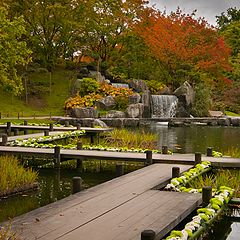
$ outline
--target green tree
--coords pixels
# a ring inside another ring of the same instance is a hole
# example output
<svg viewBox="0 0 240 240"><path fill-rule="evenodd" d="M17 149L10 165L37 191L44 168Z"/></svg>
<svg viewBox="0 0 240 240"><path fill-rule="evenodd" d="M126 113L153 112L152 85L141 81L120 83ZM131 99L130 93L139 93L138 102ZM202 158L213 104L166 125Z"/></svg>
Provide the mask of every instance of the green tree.
<svg viewBox="0 0 240 240"><path fill-rule="evenodd" d="M50 71L56 63L58 58L64 58L71 56L75 50L81 30L81 18L80 20L82 5L83 0L78 0L74 1L70 0L8 0L12 17L20 14L23 15L27 25L27 41L34 53L33 57L34 61L38 61Z"/></svg>
<svg viewBox="0 0 240 240"><path fill-rule="evenodd" d="M31 60L30 56L31 52L27 47L26 43L23 39L23 35L26 34L25 25L25 21L24 23L23 17L17 17L10 21L7 17L8 13L4 7L0 7L0 83L4 89L12 92L16 95L20 94L23 89L21 76L18 75L18 68L21 66L25 66Z"/></svg>
<svg viewBox="0 0 240 240"><path fill-rule="evenodd" d="M222 12L220 16L216 16L217 20L218 27L220 30L224 30L230 23L240 21L240 9L238 9L235 7L233 8L229 8L226 13Z"/></svg>

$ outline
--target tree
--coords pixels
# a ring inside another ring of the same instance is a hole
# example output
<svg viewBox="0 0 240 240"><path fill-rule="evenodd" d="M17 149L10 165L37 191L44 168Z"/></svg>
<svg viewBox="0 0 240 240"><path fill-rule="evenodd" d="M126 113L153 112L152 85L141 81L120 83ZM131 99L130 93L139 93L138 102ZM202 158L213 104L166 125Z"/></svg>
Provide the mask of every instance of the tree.
<svg viewBox="0 0 240 240"><path fill-rule="evenodd" d="M85 43L82 48L82 52L94 58L96 62L101 63L104 65L111 65L115 61L121 57L122 49L129 32L131 24L136 20L139 14L144 8L146 1L144 0L125 0L127 1L119 0L90 0L86 2L84 13L84 31L82 37Z"/></svg>
<svg viewBox="0 0 240 240"><path fill-rule="evenodd" d="M141 20L136 26L136 32L141 36L152 51L152 52L169 72L172 77L174 88L182 81L187 80L193 82L202 80L203 81L218 82L225 79L223 72L230 69L228 61L230 54L230 50L226 45L223 38L218 35L217 31L210 26L208 24L205 20L201 18L195 19L194 14L183 14L179 8L176 12L172 12L170 15L154 10L149 11L142 16Z"/></svg>
<svg viewBox="0 0 240 240"><path fill-rule="evenodd" d="M229 8L226 13L222 12L220 16L216 16L217 20L218 27L220 30L224 30L230 23L240 21L240 9L237 9L236 7L234 8Z"/></svg>
<svg viewBox="0 0 240 240"><path fill-rule="evenodd" d="M23 17L19 17L15 18L11 21L7 18L8 11L4 8L0 6L0 65L0 84L7 90L12 92L16 95L20 94L23 89L21 76L19 76L17 70L19 66L24 66L29 63L30 59L31 51L27 48L26 43L22 38L25 33L26 35L25 25L25 21L24 23Z"/></svg>
<svg viewBox="0 0 240 240"><path fill-rule="evenodd" d="M75 50L78 42L81 29L82 22L80 18L83 0L78 0L74 1L70 0L9 0L10 12L11 16L15 16L20 14L23 15L27 25L27 38L28 44L34 52L33 59L39 62L49 70L53 68L56 63L58 58L64 58L71 56Z"/></svg>

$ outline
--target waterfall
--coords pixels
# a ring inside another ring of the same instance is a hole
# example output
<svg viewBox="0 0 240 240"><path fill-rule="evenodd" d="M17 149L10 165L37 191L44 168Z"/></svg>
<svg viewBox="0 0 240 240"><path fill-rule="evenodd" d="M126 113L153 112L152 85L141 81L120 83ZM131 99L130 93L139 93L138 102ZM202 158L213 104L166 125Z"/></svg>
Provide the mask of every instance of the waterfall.
<svg viewBox="0 0 240 240"><path fill-rule="evenodd" d="M160 118L158 117L166 118L170 118L175 117L178 103L178 99L176 96L172 95L152 95L152 117L155 118Z"/></svg>

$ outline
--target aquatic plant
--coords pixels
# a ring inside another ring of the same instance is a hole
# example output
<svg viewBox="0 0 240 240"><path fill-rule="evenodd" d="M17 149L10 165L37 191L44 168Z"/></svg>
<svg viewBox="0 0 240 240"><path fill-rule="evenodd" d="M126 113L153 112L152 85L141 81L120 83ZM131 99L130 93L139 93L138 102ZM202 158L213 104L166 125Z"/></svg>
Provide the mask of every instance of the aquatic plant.
<svg viewBox="0 0 240 240"><path fill-rule="evenodd" d="M4 195L9 193L14 190L18 189L20 190L25 186L27 186L32 184L37 181L36 180L38 175L37 172L32 171L32 169L26 169L22 166L19 163L17 158L10 156L1 156L0 159L0 173L1 171L0 178L0 195Z"/></svg>
<svg viewBox="0 0 240 240"><path fill-rule="evenodd" d="M227 151L224 151L224 155L231 156L231 157L240 158L240 148L234 147L229 148Z"/></svg>
<svg viewBox="0 0 240 240"><path fill-rule="evenodd" d="M0 240L17 240L19 239L16 234L12 232L11 227L11 222L9 222L8 225L7 225L3 227L0 226Z"/></svg>
<svg viewBox="0 0 240 240"><path fill-rule="evenodd" d="M135 132L125 129L114 129L114 130L108 133L102 144L105 145L115 147L125 147L129 149L133 148L137 149L135 148L149 149L149 150L158 148L157 147L157 135L155 134L146 132L142 129L138 131L133 131Z"/></svg>

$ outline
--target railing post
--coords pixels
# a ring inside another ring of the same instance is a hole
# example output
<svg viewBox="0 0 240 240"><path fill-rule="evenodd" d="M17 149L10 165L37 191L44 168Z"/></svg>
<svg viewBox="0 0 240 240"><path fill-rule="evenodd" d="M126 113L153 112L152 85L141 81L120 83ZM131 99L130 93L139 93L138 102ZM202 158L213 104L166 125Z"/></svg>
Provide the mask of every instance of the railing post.
<svg viewBox="0 0 240 240"><path fill-rule="evenodd" d="M202 206L205 207L209 204L210 200L212 197L212 187L210 186L205 186L207 187L203 187L202 190Z"/></svg>
<svg viewBox="0 0 240 240"><path fill-rule="evenodd" d="M156 235L155 231L151 230L145 230L141 232L141 240L154 240L156 236Z"/></svg>
<svg viewBox="0 0 240 240"><path fill-rule="evenodd" d="M81 124L78 123L76 126L78 131L79 130L81 129Z"/></svg>
<svg viewBox="0 0 240 240"><path fill-rule="evenodd" d="M82 184L83 182L82 178L80 177L73 177L72 182L72 193L74 194L81 191L83 188Z"/></svg>
<svg viewBox="0 0 240 240"><path fill-rule="evenodd" d="M53 123L50 123L49 126L49 131L53 131Z"/></svg>
<svg viewBox="0 0 240 240"><path fill-rule="evenodd" d="M44 136L49 136L49 130L44 130Z"/></svg>
<svg viewBox="0 0 240 240"><path fill-rule="evenodd" d="M178 167L172 167L172 178L175 178L180 176L180 168Z"/></svg>
<svg viewBox="0 0 240 240"><path fill-rule="evenodd" d="M201 153L200 152L196 152L195 155L195 161L194 165L196 166L197 164L201 163Z"/></svg>
<svg viewBox="0 0 240 240"><path fill-rule="evenodd" d="M8 135L6 134L2 134L2 146L6 146L8 141Z"/></svg>
<svg viewBox="0 0 240 240"><path fill-rule="evenodd" d="M55 168L59 169L60 167L61 155L60 150L60 146L55 146L54 149L54 160Z"/></svg>
<svg viewBox="0 0 240 240"><path fill-rule="evenodd" d="M69 121L65 121L65 127L69 127Z"/></svg>
<svg viewBox="0 0 240 240"><path fill-rule="evenodd" d="M80 142L77 142L77 150L82 150L82 146L83 146L82 142L78 141Z"/></svg>
<svg viewBox="0 0 240 240"><path fill-rule="evenodd" d="M213 148L212 147L208 147L207 150L207 156L212 157L213 155Z"/></svg>
<svg viewBox="0 0 240 240"><path fill-rule="evenodd" d="M168 154L168 146L162 146L162 154Z"/></svg>
<svg viewBox="0 0 240 240"><path fill-rule="evenodd" d="M152 151L151 150L147 150L146 153L146 165L150 165L153 164L152 155Z"/></svg>

